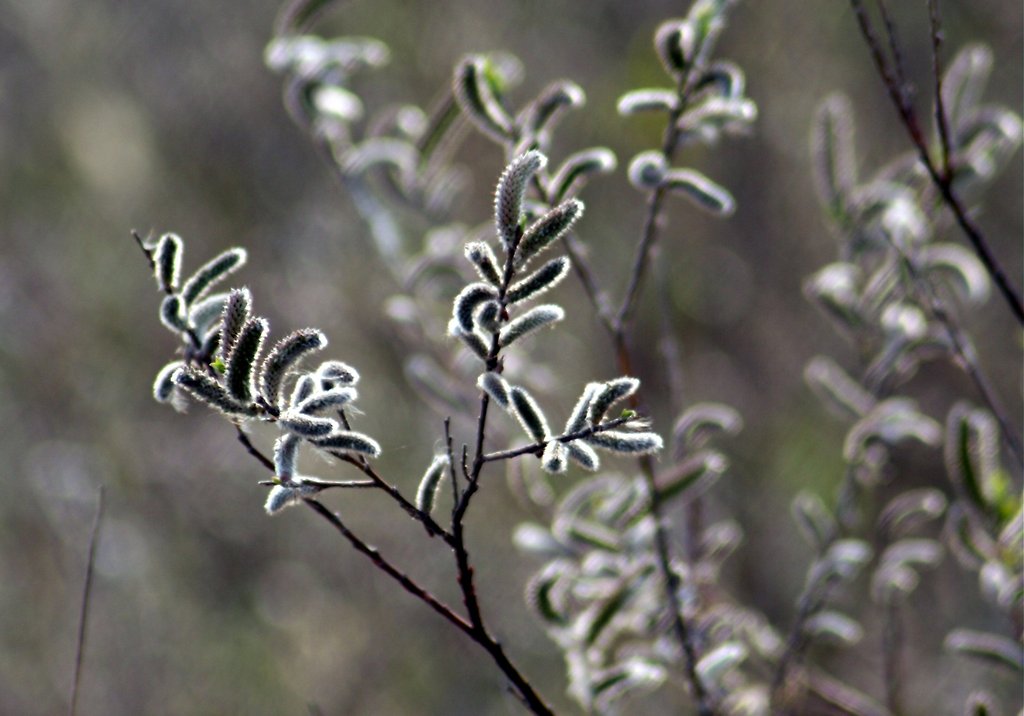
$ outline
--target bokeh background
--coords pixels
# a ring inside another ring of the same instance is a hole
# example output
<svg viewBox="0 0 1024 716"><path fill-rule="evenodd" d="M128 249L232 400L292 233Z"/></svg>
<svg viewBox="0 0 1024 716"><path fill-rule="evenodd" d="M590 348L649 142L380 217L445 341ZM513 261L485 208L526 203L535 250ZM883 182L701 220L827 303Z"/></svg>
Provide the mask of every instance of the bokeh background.
<svg viewBox="0 0 1024 716"><path fill-rule="evenodd" d="M281 107L280 82L261 61L279 4L274 0L0 1L0 688L0 714L54 714L66 709L89 531L100 484L107 490L80 696L80 714L305 714L313 704L324 714L520 714L491 663L469 642L383 577L303 509L269 519L262 511L264 473L236 444L231 426L197 405L185 416L151 401L150 382L178 345L157 320L159 295L129 231L177 232L186 239L186 271L229 245L247 246L251 261L240 276L277 333L314 324L331 336L330 354L362 369L360 427L383 442L382 471L410 493L440 438L441 420L403 382L404 348L381 312L396 289L343 190ZM744 414L746 431L727 446L735 466L711 496L713 513L736 518L748 535L727 576L729 590L786 628L809 556L788 516L788 501L803 487L830 498L843 471L839 455L844 425L828 416L801 381L802 365L819 352L852 366L853 352L801 295L802 278L837 256L811 186L807 135L814 106L837 88L853 97L861 168L870 169L907 146L844 2L757 1L740 5L717 53L744 66L760 115L754 134L683 158L732 190L740 208L728 222L706 218L682 201L672 204L664 237L687 402L722 399ZM658 122L617 117L614 100L628 88L664 83L650 40L658 21L684 14L687 3L527 0L516 3L357 1L328 15L322 32L376 36L392 47L392 66L369 76L363 91L396 101L429 102L464 52L504 49L523 59L527 78L512 99L523 101L550 80L569 76L585 88L589 104L559 131L554 154L602 143L627 159L659 142ZM482 596L496 631L553 704L570 713L560 657L523 604L521 586L537 563L514 552L510 531L528 515L497 470L489 476L468 525ZM956 713L981 672L941 651L945 625L1000 626L978 601L975 581L946 560L906 615L914 649L908 690L916 713ZM445 598L456 602L450 556L379 496L348 494L328 498L374 544ZM1022 7L1012 0L944 1L949 48L983 39L997 57L988 98L1021 111ZM615 364L577 286L568 281L559 293L570 319L542 342L552 405L566 409L587 379L610 376ZM643 205L620 171L583 194L589 208L580 228L605 286L620 296ZM997 297L967 318L988 369L1014 416L1020 417L1020 332ZM1019 155L991 190L979 219L1013 280L1021 279L1022 175ZM486 220L502 158L497 148L475 137L460 156L477 178L455 213L469 225ZM937 414L971 388L953 369L936 365L916 378L909 390ZM926 78L925 3L902 3L898 12L914 78ZM841 663L854 683L879 694L878 634L870 626L866 643ZM906 485L942 482L941 462L934 452L911 450L899 479ZM655 387L666 379L652 338L639 371ZM679 712L680 693L671 690L634 712ZM641 331L660 326L654 301L644 300ZM678 406L655 404L656 425L667 426ZM992 685L1018 699L1012 678ZM316 468L324 477L346 473L325 464ZM268 449L273 436L257 431L254 439Z"/></svg>

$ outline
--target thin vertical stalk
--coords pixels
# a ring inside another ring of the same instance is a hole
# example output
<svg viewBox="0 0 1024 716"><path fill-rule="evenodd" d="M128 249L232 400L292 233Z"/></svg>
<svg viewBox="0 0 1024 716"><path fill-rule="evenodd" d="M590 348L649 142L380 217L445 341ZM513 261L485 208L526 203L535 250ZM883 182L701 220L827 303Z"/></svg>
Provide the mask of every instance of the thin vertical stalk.
<svg viewBox="0 0 1024 716"><path fill-rule="evenodd" d="M953 188L952 174L937 167L929 152L928 143L916 113L889 61L885 56L881 44L865 8L862 0L850 0L862 36L902 123L918 153L920 159L945 204L953 214L958 225L967 238L1020 325L1024 325L1024 304L1017 289L1013 286L991 249L988 241ZM940 43L937 8L932 7L932 40L933 52L937 52ZM898 46L893 29L886 15L886 26L890 44L898 51ZM935 85L941 98L941 76L935 78ZM897 53L893 61L897 63L897 71L901 62ZM940 69L937 61L933 60L933 71ZM884 11L884 4L879 3L879 7ZM943 122L939 121L940 133ZM936 99L937 106L941 100Z"/></svg>
<svg viewBox="0 0 1024 716"><path fill-rule="evenodd" d="M68 709L68 716L75 716L77 706L82 664L86 642L87 626L87 621L90 605L97 543L104 507L104 488L101 484L98 490L96 510L90 536L87 560L79 613L74 669Z"/></svg>

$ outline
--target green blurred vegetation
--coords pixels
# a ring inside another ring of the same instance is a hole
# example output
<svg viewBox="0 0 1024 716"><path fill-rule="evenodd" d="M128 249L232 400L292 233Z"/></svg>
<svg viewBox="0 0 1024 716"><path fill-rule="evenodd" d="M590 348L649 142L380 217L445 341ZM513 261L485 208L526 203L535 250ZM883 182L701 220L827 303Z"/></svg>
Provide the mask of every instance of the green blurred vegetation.
<svg viewBox="0 0 1024 716"><path fill-rule="evenodd" d="M242 277L277 333L314 324L331 337L330 354L362 370L360 428L382 441L381 470L410 493L441 434L441 422L402 384L401 356L380 311L394 290L347 198L281 107L278 80L261 63L277 1L1 2L0 16L0 445L5 493L0 510L0 713L49 715L64 709L72 672L79 593L97 486L107 485L108 507L102 533L80 704L81 714L303 714L314 703L326 714L518 714L496 670L464 638L396 588L310 516L296 509L271 520L262 513L261 470L236 443L229 425L196 405L185 417L151 401L151 379L176 346L157 320L158 294L128 230L180 233L187 241L186 271L231 244L251 250ZM718 52L744 66L760 115L755 135L683 158L732 190L740 207L731 221L710 220L679 201L669 211L663 260L671 262L673 327L684 343L685 399L726 401L745 415L746 432L729 446L736 466L712 495L711 512L736 517L748 536L728 575L730 590L788 626L809 556L788 517L788 502L800 487L830 497L841 476L842 423L829 417L801 382L801 367L816 352L851 361L855 355L801 296L801 280L836 255L811 186L806 135L815 105L836 88L853 97L862 166L869 168L908 146L844 4L766 0L738 6ZM554 78L571 77L588 93L588 108L566 120L555 153L606 143L621 162L658 142L656 124L618 118L614 99L629 88L663 82L650 40L658 21L685 13L687 4L542 1L496 4L381 0L346 4L327 21L328 30L379 37L392 47L392 65L363 90L371 98L429 102L464 52L504 48L522 58L527 74L520 99ZM568 712L561 658L530 617L520 591L534 564L513 552L509 533L525 514L494 470L474 510L469 527L483 601L502 640L545 694ZM931 579L942 598L907 616L920 648L908 656L915 713L957 713L976 671L942 653L935 624L988 625L972 579L949 561ZM1022 103L1022 8L1009 0L944 2L949 50L976 39L991 44L997 61L988 98L1019 110ZM456 603L448 554L378 496L349 495L329 500L376 546ZM584 192L588 210L580 226L603 284L619 295L642 215L642 202L621 171ZM552 393L566 403L592 378L609 376L615 365L577 285L561 290L570 317L542 353L550 359ZM966 317L991 376L1016 417L1021 415L1019 328L995 297L986 309ZM1022 276L1022 173L1019 159L998 181L978 216L1011 277ZM461 156L479 179L457 213L469 224L486 220L502 158L496 147L474 137ZM914 381L922 404L937 411L971 392L966 378L937 365ZM928 87L924 3L902 3L898 12L913 76ZM655 337L662 324L650 295L641 313L641 375L652 392L665 380ZM917 450L900 463L900 486L934 483L942 470L940 456ZM844 665L857 685L878 690L880 667L869 649ZM671 691L652 704L666 714L683 701ZM656 427L671 424L668 406L655 406Z"/></svg>

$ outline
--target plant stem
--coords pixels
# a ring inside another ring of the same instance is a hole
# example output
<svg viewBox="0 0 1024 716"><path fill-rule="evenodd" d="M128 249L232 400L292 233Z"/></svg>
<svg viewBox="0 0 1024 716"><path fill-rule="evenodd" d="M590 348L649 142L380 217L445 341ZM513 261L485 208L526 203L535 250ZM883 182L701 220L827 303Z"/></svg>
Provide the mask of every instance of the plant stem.
<svg viewBox="0 0 1024 716"><path fill-rule="evenodd" d="M907 255L893 243L892 248L899 254L901 262L910 279L918 286L927 309L943 328L952 346L954 361L969 377L981 397L998 422L1005 441L1019 466L1024 468L1024 449L1008 415L980 364L971 341L949 313L933 286L925 280Z"/></svg>
<svg viewBox="0 0 1024 716"><path fill-rule="evenodd" d="M694 639L683 615L679 594L679 577L671 565L671 552L653 462L650 456L641 456L639 463L650 497L650 512L655 524L654 543L659 571L662 577L665 598L671 613L672 630L683 653L684 671L701 716L711 716L714 712L709 695L697 671L698 654ZM620 372L624 375L633 375L633 362L629 346L628 331L656 239L660 216L667 189L659 186L648 195L644 220L627 288L622 302L612 322L611 333ZM661 151L667 163L671 164L679 138L678 121L687 106L690 83L689 74L679 80L678 90L680 98L679 107L671 113L664 132ZM632 400L635 408L639 403L634 395Z"/></svg>
<svg viewBox="0 0 1024 716"><path fill-rule="evenodd" d="M627 423L635 418L629 417L622 417L574 432L551 437L542 441L518 448L483 454L482 461L487 462L509 459L528 454L540 455L548 444L552 442L570 442L574 440L581 439L610 430Z"/></svg>
<svg viewBox="0 0 1024 716"><path fill-rule="evenodd" d="M89 611L97 543L104 507L104 488L101 484L98 490L96 510L90 536L85 576L80 605L75 660L72 684L69 701L68 716L74 716L76 712L82 664L86 640L87 619Z"/></svg>
<svg viewBox="0 0 1024 716"><path fill-rule="evenodd" d="M465 539L465 518L472 499L479 487L481 474L486 463L484 447L490 398L486 392L482 392L480 401L472 463L465 488L453 509L451 531L453 538L452 545L455 558L459 584L472 630L471 637L485 648L502 671L507 676L525 705L535 714L554 714L525 677L512 664L498 641L493 638L487 630L474 581L474 572ZM520 227L507 253L502 280L497 299L504 315L507 291L514 277L516 252L523 232ZM494 332L489 352L485 361L486 371L500 370L500 346L498 332Z"/></svg>
<svg viewBox="0 0 1024 716"><path fill-rule="evenodd" d="M948 133L944 140L944 170L940 170L930 156L927 141L913 106L908 99L903 84L900 80L902 63L893 25L889 20L883 2L877 1L883 14L897 74L893 75L893 69L883 52L881 45L861 0L850 0L862 36L869 50L877 70L886 87L891 100L934 185L966 236L1019 323L1024 325L1024 305L1018 292L1011 284L978 225L969 215L966 208L953 188L953 174L949 169L952 161L949 157ZM930 15L933 53L937 53L941 40L937 9L932 5ZM945 114L941 98L941 75L934 78L938 98L936 111ZM947 118L938 122L941 140L944 125L948 122ZM937 59L933 58L933 72L939 71L940 67Z"/></svg>
<svg viewBox="0 0 1024 716"><path fill-rule="evenodd" d="M900 704L902 631L899 612L899 604L894 597L890 597L891 601L883 607L883 632L882 657L886 697L886 705L892 715L897 716L901 713Z"/></svg>
<svg viewBox="0 0 1024 716"><path fill-rule="evenodd" d="M396 581L408 592L431 607L432 609L461 630L467 633L471 633L471 626L460 616L383 557L377 549L366 544L345 525L337 514L328 509L316 499L308 498L303 502L328 522L360 553L369 558L375 566L383 571Z"/></svg>

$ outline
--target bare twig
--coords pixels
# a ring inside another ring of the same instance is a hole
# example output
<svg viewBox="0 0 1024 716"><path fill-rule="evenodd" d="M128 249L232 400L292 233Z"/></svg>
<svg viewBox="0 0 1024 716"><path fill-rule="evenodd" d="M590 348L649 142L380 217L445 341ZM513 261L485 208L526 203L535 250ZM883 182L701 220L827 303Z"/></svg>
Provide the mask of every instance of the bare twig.
<svg viewBox="0 0 1024 716"><path fill-rule="evenodd" d="M815 581L806 585L798 600L798 608L797 615L787 637L784 650L776 665L771 688L772 699L775 703L782 694L787 682L793 665L799 661L807 644L805 629L808 620L820 610L827 595L821 582ZM817 555L816 560L820 559L823 554L823 550Z"/></svg>
<svg viewBox="0 0 1024 716"><path fill-rule="evenodd" d="M383 478L368 461L338 450L327 450L330 455L355 466L372 480L376 486L388 495L411 517L422 524L429 535L442 537L447 544L452 545L452 535L440 525L428 514L420 509L405 497L397 487Z"/></svg>
<svg viewBox="0 0 1024 716"><path fill-rule="evenodd" d="M453 520L454 534L448 532L425 516L456 553L459 565L459 579L471 616L470 622L459 615L381 555L379 551L363 541L345 525L337 514L331 511L316 499L306 498L304 503L329 523L359 552L370 559L376 566L397 582L409 593L426 604L484 648L513 685L517 694L533 713L542 715L553 714L527 680L512 663L501 646L489 633L484 625L472 581L472 571L463 538L462 518L469 501L460 501L463 512L458 520ZM384 489L390 494L393 489L398 495L393 495L401 504L407 501L390 485L380 477L366 461L361 461L339 452L336 456L358 467L371 477L372 486ZM253 445L246 434L236 425L239 440L253 457L270 470L274 470L274 464ZM414 507L417 518L423 520L423 513Z"/></svg>
<svg viewBox="0 0 1024 716"><path fill-rule="evenodd" d="M562 243L570 260L571 266L579 278L585 294L594 310L596 316L603 327L613 334L613 318L610 314L607 294L599 287L595 273L588 260L583 248L574 233L570 231L562 235ZM532 188L539 198L547 207L554 208L555 204L553 195L545 189L536 174L531 181Z"/></svg>
<svg viewBox="0 0 1024 716"><path fill-rule="evenodd" d="M868 696L823 671L815 669L809 672L808 687L816 696L838 710L838 713L850 716L892 716L887 710Z"/></svg>
<svg viewBox="0 0 1024 716"><path fill-rule="evenodd" d="M424 588L382 556L378 550L364 542L344 524L338 515L327 508L316 499L306 498L304 503L329 523L359 552L371 560L375 566L400 584L403 589L424 603L463 632L473 636L473 628L466 620L440 601Z"/></svg>
<svg viewBox="0 0 1024 716"><path fill-rule="evenodd" d="M883 607L883 636L881 653L886 696L886 706L893 715L901 713L900 705L901 677L901 667L902 631L899 610L899 604L894 597L891 601Z"/></svg>
<svg viewBox="0 0 1024 716"><path fill-rule="evenodd" d="M981 397L998 422L1005 441L1019 466L1024 467L1024 448L1021 444L1018 431L1013 427L1012 422L985 373L981 367L972 342L949 313L934 287L922 277L911 259L894 243L890 242L890 246L899 254L901 264L909 277L920 289L921 296L927 309L943 328L952 346L954 361L969 377Z"/></svg>
<svg viewBox="0 0 1024 716"><path fill-rule="evenodd" d="M951 180L953 173L949 120L945 103L943 88L943 72L941 56L941 48L944 34L941 25L941 18L937 0L928 0L929 12L930 33L932 42L932 72L934 85L935 105L935 121L939 136L942 162L942 177L947 181Z"/></svg>
<svg viewBox="0 0 1024 716"><path fill-rule="evenodd" d="M98 490L96 510L90 536L85 576L80 605L75 659L73 677L69 701L68 716L74 716L76 712L79 688L86 638L87 619L89 611L97 543L104 507L104 488L101 484Z"/></svg>
<svg viewBox="0 0 1024 716"><path fill-rule="evenodd" d="M553 436L545 440L522 447L484 454L482 458L483 462L489 462L509 459L529 454L541 455L545 447L552 442L570 442L574 440L581 439L610 430L635 420L635 416L617 418L574 432Z"/></svg>
<svg viewBox="0 0 1024 716"><path fill-rule="evenodd" d="M453 511L459 502L460 494L458 479L458 473L455 462L453 444L453 439L451 433L451 417L445 417L444 424L445 446L449 464L448 466L452 492L453 502Z"/></svg>
<svg viewBox="0 0 1024 716"><path fill-rule="evenodd" d="M1013 287L991 249L987 240L953 188L953 175L937 167L930 154L927 140L912 104L908 100L899 79L882 49L881 44L865 8L862 0L850 0L862 36L869 50L877 70L921 160L943 201L953 214L962 231L966 236L1019 323L1024 324L1024 304L1017 289ZM939 40L934 34L939 26L932 21L933 51L937 51ZM888 31L889 40L898 49L893 31ZM941 78L936 78L936 85L940 88ZM933 61L933 70L938 68L938 64Z"/></svg>
<svg viewBox="0 0 1024 716"><path fill-rule="evenodd" d="M272 473L277 472L274 463L254 446L247 434L243 431L240 425L235 423L237 438L241 444L245 447L246 451Z"/></svg>
<svg viewBox="0 0 1024 716"><path fill-rule="evenodd" d="M323 480L312 477L301 477L301 484L315 487L321 490L333 488L358 489L378 489L378 484L371 480L349 481L341 481ZM276 480L264 480L257 483L262 486L273 486L281 483Z"/></svg>
<svg viewBox="0 0 1024 716"><path fill-rule="evenodd" d="M701 716L711 716L714 712L710 696L697 671L698 654L696 644L684 617L679 596L679 577L671 565L671 552L653 462L650 456L641 456L639 463L650 497L650 512L655 524L654 544L666 602L671 612L672 629L683 653L685 674ZM660 186L651 191L648 196L644 221L625 295L612 321L611 333L620 372L624 375L633 375L633 361L629 343L629 327L656 240L662 207L667 191L666 187ZM670 115L663 135L661 151L667 163L671 163L679 141L678 122L688 105L694 75L691 68L679 81L677 88L680 103ZM632 402L634 408L640 406L637 397L633 395Z"/></svg>

